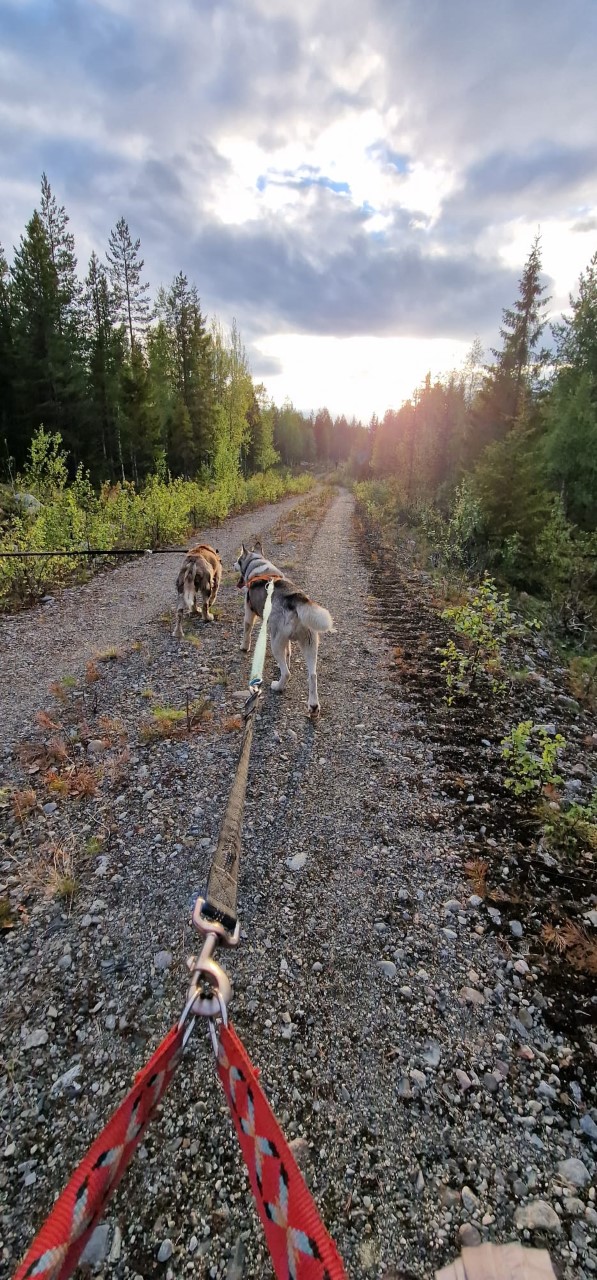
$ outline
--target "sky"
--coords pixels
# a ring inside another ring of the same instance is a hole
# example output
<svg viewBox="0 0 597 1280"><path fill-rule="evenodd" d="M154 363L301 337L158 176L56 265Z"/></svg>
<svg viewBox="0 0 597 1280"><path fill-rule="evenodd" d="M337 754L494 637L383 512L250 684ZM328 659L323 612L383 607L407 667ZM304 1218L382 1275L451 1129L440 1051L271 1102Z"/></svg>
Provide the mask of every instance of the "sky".
<svg viewBox="0 0 597 1280"><path fill-rule="evenodd" d="M534 235L540 230L551 315L560 313L597 246L597 4L591 0L325 0L0 0L0 240L9 258L38 199L42 170L71 218L82 275L93 248L103 257L110 230L122 215L140 242L152 290L182 269L198 286L204 312L240 326L254 375L280 404L288 396L297 407L364 418L400 404L429 371L437 375L460 365L476 336L489 349L498 339L502 308L511 305Z"/></svg>

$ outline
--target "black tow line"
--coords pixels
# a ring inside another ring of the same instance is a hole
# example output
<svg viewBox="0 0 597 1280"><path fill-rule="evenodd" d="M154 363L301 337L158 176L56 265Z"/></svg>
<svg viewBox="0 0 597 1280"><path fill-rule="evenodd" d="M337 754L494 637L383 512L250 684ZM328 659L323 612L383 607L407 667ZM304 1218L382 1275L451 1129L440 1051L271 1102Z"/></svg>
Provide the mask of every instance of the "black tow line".
<svg viewBox="0 0 597 1280"><path fill-rule="evenodd" d="M0 550L0 558L23 558L74 557L104 556L108 557L121 556L178 554L187 554L188 547L167 548L155 550L148 548L116 548L109 550L93 548L64 550L50 551L29 551L21 552Z"/></svg>

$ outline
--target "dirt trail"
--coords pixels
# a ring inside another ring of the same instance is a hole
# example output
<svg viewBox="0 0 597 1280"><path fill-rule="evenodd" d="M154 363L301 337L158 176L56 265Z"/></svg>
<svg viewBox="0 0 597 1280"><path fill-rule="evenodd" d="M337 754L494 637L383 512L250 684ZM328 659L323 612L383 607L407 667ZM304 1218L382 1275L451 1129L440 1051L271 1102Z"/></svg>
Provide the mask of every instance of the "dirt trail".
<svg viewBox="0 0 597 1280"><path fill-rule="evenodd" d="M82 667L98 650L121 646L141 635L144 628L154 624L160 611L173 608L175 577L183 557L155 554L150 557L128 561L95 577L82 586L68 589L49 602L18 614L0 616L0 691L3 743L10 744L15 733L45 701L49 683ZM242 539L266 535L279 519L306 500L304 496L290 497L252 512L232 517L219 526L200 530L201 540L219 548L226 569L230 568Z"/></svg>
<svg viewBox="0 0 597 1280"><path fill-rule="evenodd" d="M353 1277L428 1278L466 1243L517 1238L547 1245L566 1280L589 1278L597 1270L593 1124L590 1081L576 1065L574 1044L544 1025L536 973L526 964L524 939L505 946L489 933L487 910L462 879L465 838L441 789L423 714L401 697L389 675L389 649L375 607L368 613L369 572L354 531L352 498L342 492L316 529L305 530L292 512L269 537L266 551L333 613L338 633L322 640L318 681L323 715L316 725L305 718L307 681L298 654L285 695L267 693L256 729L250 775L240 893L241 947L223 958L235 984L231 1017L262 1074L263 1085L290 1139L295 1139L316 1199ZM203 886L236 758L238 737L228 730L249 665L238 650L242 610L232 585L224 587L219 626L190 625L191 639L176 647L164 627L142 627L142 647L106 667L94 689L93 728L103 717L105 774L95 798L58 800L54 811L12 825L2 869L7 878L30 848L71 847L79 887L71 905L48 900L6 936L0 980L8 1057L0 1087L0 1120L8 1156L0 1173L5 1257L10 1268L60 1186L134 1073L180 1011L185 989L185 958L195 946L187 923L189 905ZM246 1255L245 1277L272 1275L204 1036L198 1035L107 1216L97 1243L98 1273L104 1277L223 1277L239 1235ZM212 716L196 734L148 741L144 728L152 704L182 706L186 691L209 702ZM78 690L59 712L66 737L82 718ZM77 861L77 853L97 832L102 844ZM118 770L125 730L129 755ZM43 956L44 987L34 981Z"/></svg>

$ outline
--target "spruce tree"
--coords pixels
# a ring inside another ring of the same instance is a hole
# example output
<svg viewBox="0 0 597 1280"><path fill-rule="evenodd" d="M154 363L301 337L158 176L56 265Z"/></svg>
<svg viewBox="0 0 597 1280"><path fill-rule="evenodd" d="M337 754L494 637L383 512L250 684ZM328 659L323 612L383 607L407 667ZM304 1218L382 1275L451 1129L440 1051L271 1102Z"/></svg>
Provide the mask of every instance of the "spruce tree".
<svg viewBox="0 0 597 1280"><path fill-rule="evenodd" d="M122 336L114 327L114 303L110 292L106 269L92 251L83 295L88 359L88 393L89 397L88 460L95 473L102 479L112 478L118 473L124 480L124 464L120 434L119 393L119 379L124 360Z"/></svg>
<svg viewBox="0 0 597 1280"><path fill-rule="evenodd" d="M149 284L141 280L144 262L139 256L140 240L132 241L127 221L122 216L109 236L109 247L106 254L111 286L118 320L124 324L128 337L131 352L142 340L151 316L148 296Z"/></svg>
<svg viewBox="0 0 597 1280"><path fill-rule="evenodd" d="M14 472L14 465L18 443L15 428L13 394L14 372L14 360L9 267L0 244L0 474L6 471L10 479Z"/></svg>
<svg viewBox="0 0 597 1280"><path fill-rule="evenodd" d="M487 381L472 411L477 456L484 446L494 439L501 439L511 430L520 414L527 412L529 403L541 388L541 376L549 358L547 350L538 346L546 323L545 310L548 300L545 288L541 283L541 265L540 238L536 235L519 284L519 295L512 308L504 309L500 335L503 343L500 348L491 350L495 362L489 367Z"/></svg>
<svg viewBox="0 0 597 1280"><path fill-rule="evenodd" d="M61 431L64 425L61 409L61 393L62 347L59 323L60 315L60 299L57 274L40 214L35 211L15 252L11 273L11 296L13 316L14 385L19 436L17 459L20 464L25 458L30 440L41 423L50 431Z"/></svg>
<svg viewBox="0 0 597 1280"><path fill-rule="evenodd" d="M52 261L56 274L59 312L58 317L59 328L62 333L69 325L76 328L81 297L81 287L77 277L74 235L67 230L69 219L63 206L59 206L50 186L47 176L43 172L41 183L40 217L46 236Z"/></svg>

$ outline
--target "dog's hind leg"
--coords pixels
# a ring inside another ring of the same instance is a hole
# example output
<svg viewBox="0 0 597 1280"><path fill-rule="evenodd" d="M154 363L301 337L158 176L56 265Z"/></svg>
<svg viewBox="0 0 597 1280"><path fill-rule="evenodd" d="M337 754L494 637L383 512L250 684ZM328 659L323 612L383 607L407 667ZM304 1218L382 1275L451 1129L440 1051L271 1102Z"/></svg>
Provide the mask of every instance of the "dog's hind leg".
<svg viewBox="0 0 597 1280"><path fill-rule="evenodd" d="M243 652L250 652L252 633L253 627L258 615L253 612L246 595L245 601L244 624L243 635L240 647Z"/></svg>
<svg viewBox="0 0 597 1280"><path fill-rule="evenodd" d="M208 602L208 613L215 603L219 588L220 584L220 580L218 576L214 576L212 583L212 587L210 596Z"/></svg>
<svg viewBox="0 0 597 1280"><path fill-rule="evenodd" d="M283 691L287 683L290 673L287 658L289 641L286 636L277 634L272 634L271 641L271 647L273 655L279 666L280 670L280 674L279 679L271 682L271 689L276 692Z"/></svg>
<svg viewBox="0 0 597 1280"><path fill-rule="evenodd" d="M180 588L178 594L177 601L176 620L175 627L172 633L173 638L180 639L184 638L182 623L185 605L185 600L183 592Z"/></svg>
<svg viewBox="0 0 597 1280"><path fill-rule="evenodd" d="M319 641L318 633L309 631L305 639L300 639L300 646L308 674L308 713L314 717L319 714L320 708L318 696L317 675L317 661Z"/></svg>

